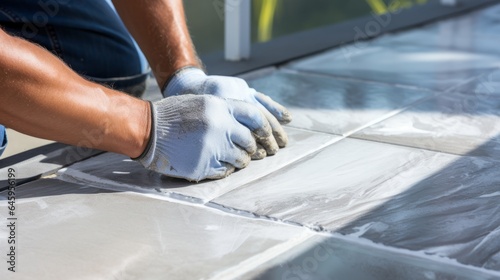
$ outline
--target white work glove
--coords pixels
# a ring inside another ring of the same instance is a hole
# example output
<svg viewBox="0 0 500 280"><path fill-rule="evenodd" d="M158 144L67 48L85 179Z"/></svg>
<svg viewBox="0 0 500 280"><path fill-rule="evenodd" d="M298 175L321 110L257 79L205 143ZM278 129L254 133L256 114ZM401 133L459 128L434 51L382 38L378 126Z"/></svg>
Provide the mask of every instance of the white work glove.
<svg viewBox="0 0 500 280"><path fill-rule="evenodd" d="M288 141L288 137L281 125L291 122L291 115L286 108L272 100L271 98L249 87L247 83L242 79L233 77L219 76L207 76L203 71L198 68L192 67L187 67L180 70L174 74L163 91L165 97L189 94L195 94L199 95L204 94L212 95L224 98L228 98L240 100L256 105L263 113L271 126L273 137L270 139L261 139L257 137L258 151L252 155L252 159L261 159L268 155L273 155L278 151L280 147L285 147Z"/></svg>
<svg viewBox="0 0 500 280"><path fill-rule="evenodd" d="M255 153L257 148L252 132L262 138L271 138L272 131L265 117L257 107L238 100L224 99L207 95L185 95L166 98L152 104L151 114L152 114L151 135L148 145L142 155L135 159L148 169L170 176L194 181L223 178L234 172L235 168L245 168L249 163L251 154Z"/></svg>

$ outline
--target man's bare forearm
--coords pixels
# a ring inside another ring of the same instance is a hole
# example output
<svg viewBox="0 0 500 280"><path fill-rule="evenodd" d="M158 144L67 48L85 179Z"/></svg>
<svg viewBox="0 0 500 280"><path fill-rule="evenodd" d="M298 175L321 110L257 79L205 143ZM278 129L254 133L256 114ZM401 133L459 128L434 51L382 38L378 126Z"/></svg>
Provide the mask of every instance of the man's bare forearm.
<svg viewBox="0 0 500 280"><path fill-rule="evenodd" d="M152 0L148 1L126 0L112 0L120 16L148 59L155 76L160 87L164 86L168 79L176 70L186 66L196 66L201 67L191 40L186 24L182 0Z"/></svg>
<svg viewBox="0 0 500 280"><path fill-rule="evenodd" d="M0 94L1 101L0 110L0 123L21 132L34 136L74 145L84 146L123 154L133 157L139 156L147 144L150 126L150 110L147 102L126 95L85 80L78 75L57 58L47 51L22 39L11 36L0 30L0 83L2 87Z"/></svg>

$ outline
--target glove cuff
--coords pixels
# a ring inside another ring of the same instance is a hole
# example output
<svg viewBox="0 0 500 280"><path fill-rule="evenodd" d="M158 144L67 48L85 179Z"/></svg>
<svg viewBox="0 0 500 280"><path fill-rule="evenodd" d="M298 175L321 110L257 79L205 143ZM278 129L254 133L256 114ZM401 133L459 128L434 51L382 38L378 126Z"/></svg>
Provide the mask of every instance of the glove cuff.
<svg viewBox="0 0 500 280"><path fill-rule="evenodd" d="M189 93L189 86L194 84L203 79L206 78L205 72L201 69L195 66L185 66L175 71L170 77L165 84L164 88L162 89L162 93L164 97L174 96Z"/></svg>
<svg viewBox="0 0 500 280"><path fill-rule="evenodd" d="M150 106L151 126L150 131L149 140L145 149L140 156L139 156L135 158L131 158L132 160L142 162L147 158L149 153L150 155L150 151L154 151L154 147L156 140L156 129L155 116L156 114L155 109L152 102L148 100L148 102Z"/></svg>

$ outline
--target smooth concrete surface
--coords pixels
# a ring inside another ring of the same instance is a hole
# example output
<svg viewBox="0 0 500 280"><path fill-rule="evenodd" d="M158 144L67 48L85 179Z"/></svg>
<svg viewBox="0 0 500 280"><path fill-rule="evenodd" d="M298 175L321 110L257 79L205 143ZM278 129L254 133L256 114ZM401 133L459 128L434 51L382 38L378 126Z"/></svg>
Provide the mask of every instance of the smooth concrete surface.
<svg viewBox="0 0 500 280"><path fill-rule="evenodd" d="M0 279L352 279L500 279L500 209L498 205L500 178L499 138L500 80L500 55L495 49L494 41L500 28L500 4L481 11L367 42L346 46L244 76L251 85L289 107L296 119L286 128L290 136L290 145L275 156L253 162L246 168L222 180L191 183L149 172L126 157L105 153L62 168L58 166L43 178L17 187L19 274L6 274L6 266L0 268ZM0 200L0 219L6 219L7 204L4 191ZM161 97L157 88L147 94L152 101ZM7 228L1 227L0 241L7 239ZM7 243L0 242L0 253L5 254ZM390 37L399 38L388 44Z"/></svg>

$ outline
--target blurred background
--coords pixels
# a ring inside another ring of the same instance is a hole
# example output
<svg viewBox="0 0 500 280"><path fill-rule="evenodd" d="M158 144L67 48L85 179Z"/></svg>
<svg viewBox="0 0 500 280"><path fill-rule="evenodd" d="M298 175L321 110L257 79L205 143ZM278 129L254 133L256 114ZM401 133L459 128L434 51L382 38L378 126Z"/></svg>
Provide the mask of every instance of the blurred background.
<svg viewBox="0 0 500 280"><path fill-rule="evenodd" d="M252 0L252 39L253 43L270 41L274 38L327 25L334 24L360 17L370 15L371 13L382 14L402 9L409 9L418 5L423 5L433 0L320 0ZM224 42L224 6L225 0L210 0L206 1L192 0L184 0L189 28L199 54L204 55L214 52L223 50ZM235 2L239 0L226 0ZM336 34L329 34L330 37Z"/></svg>

